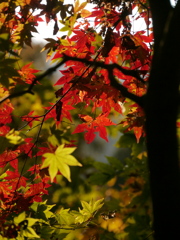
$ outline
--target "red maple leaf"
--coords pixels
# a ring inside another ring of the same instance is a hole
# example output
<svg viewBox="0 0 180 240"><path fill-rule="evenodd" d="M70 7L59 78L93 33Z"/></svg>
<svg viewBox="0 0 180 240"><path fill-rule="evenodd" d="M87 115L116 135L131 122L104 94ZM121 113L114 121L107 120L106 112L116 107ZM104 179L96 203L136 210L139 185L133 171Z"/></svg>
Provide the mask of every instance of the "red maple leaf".
<svg viewBox="0 0 180 240"><path fill-rule="evenodd" d="M57 121L60 121L61 122L63 118L65 118L71 121L72 121L72 118L70 113L69 112L69 111L74 109L74 107L73 106L68 104L64 102L62 102L62 104L61 108L58 109L57 107L55 110L55 108L50 111L46 116L46 120L50 118L57 119ZM45 109L49 110L52 107L45 107ZM59 115L58 120L57 118L58 114Z"/></svg>
<svg viewBox="0 0 180 240"><path fill-rule="evenodd" d="M15 172L11 171L6 171L7 175L8 176L4 177L4 179L8 180L8 184L11 185L12 189L15 190L21 187L21 186L26 187L27 178L26 178L22 176L16 171Z"/></svg>
<svg viewBox="0 0 180 240"><path fill-rule="evenodd" d="M7 163L11 163L10 164L16 171L18 168L18 161L17 156L19 155L20 151L18 150L12 151L10 150L6 151L8 150L4 151L1 155L0 153L0 167L4 167Z"/></svg>
<svg viewBox="0 0 180 240"><path fill-rule="evenodd" d="M42 200L42 195L46 194L47 195L48 195L48 191L45 189L51 186L50 184L44 182L40 182L38 183L32 184L30 185L28 190L24 195L25 199L26 198L32 197L32 201L36 201L41 202Z"/></svg>
<svg viewBox="0 0 180 240"><path fill-rule="evenodd" d="M37 164L36 164L30 168L29 169L28 171L31 172L31 175L36 174L35 179L34 177L34 181L36 179L41 179L41 181L47 183L49 181L50 181L49 173L47 168L41 169L41 165Z"/></svg>
<svg viewBox="0 0 180 240"><path fill-rule="evenodd" d="M21 117L22 121L24 121L28 122L28 124L31 128L33 124L33 121L40 121L38 117L40 116L36 115L33 116L34 111L30 111L27 115Z"/></svg>
<svg viewBox="0 0 180 240"><path fill-rule="evenodd" d="M11 104L6 104L6 103L2 105L0 109L0 124L4 124L11 123L12 120L11 115L11 114L13 110L13 106L12 108Z"/></svg>
<svg viewBox="0 0 180 240"><path fill-rule="evenodd" d="M2 124L1 126L0 124L0 136L4 136L10 131L10 127Z"/></svg>
<svg viewBox="0 0 180 240"><path fill-rule="evenodd" d="M91 143L94 139L96 135L95 136L95 132L99 132L99 136L105 140L108 141L107 134L105 126L115 125L108 117L107 119L107 114L102 113L95 119L88 115L79 115L80 119L85 122L77 126L73 133L73 134L76 133L85 132L85 133L84 137L87 143Z"/></svg>
<svg viewBox="0 0 180 240"><path fill-rule="evenodd" d="M138 144L141 136L145 136L145 128L144 130L145 122L145 118L143 110L139 107L138 106L137 104L134 104L130 106L132 107L131 113L128 114L125 121L122 121L121 124L123 124L123 127L128 126L126 130L123 132L127 132L133 130L137 140L137 142Z"/></svg>
<svg viewBox="0 0 180 240"><path fill-rule="evenodd" d="M133 127L134 133L136 137L137 141L138 144L140 139L140 138L143 134L144 130L143 126L139 126L141 127Z"/></svg>
<svg viewBox="0 0 180 240"><path fill-rule="evenodd" d="M48 147L38 147L39 151L38 149L37 156L41 156L45 153L49 153L54 152L56 148L50 144L49 145Z"/></svg>
<svg viewBox="0 0 180 240"><path fill-rule="evenodd" d="M22 154L24 152L26 154L30 157L32 157L32 149L36 147L35 146L34 143L30 142L34 139L32 138L27 138L23 141L25 141L25 143L19 146L18 149Z"/></svg>
<svg viewBox="0 0 180 240"><path fill-rule="evenodd" d="M9 198L10 193L11 195L12 190L10 184L7 182L0 182L0 199L2 200L6 198Z"/></svg>
<svg viewBox="0 0 180 240"><path fill-rule="evenodd" d="M40 170L40 165L39 164L35 164L35 165L29 168L28 171L31 172L31 176L33 174L38 174Z"/></svg>

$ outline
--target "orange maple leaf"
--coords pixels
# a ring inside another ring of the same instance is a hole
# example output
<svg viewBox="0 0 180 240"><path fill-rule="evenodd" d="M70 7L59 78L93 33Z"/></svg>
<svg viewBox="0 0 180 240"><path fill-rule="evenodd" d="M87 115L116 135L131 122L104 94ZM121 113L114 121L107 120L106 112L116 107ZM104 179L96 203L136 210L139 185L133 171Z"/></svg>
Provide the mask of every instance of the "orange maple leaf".
<svg viewBox="0 0 180 240"><path fill-rule="evenodd" d="M30 63L23 66L18 72L22 77L25 82L29 84L31 84L33 80L33 78L34 80L36 76L33 74L38 72L40 71L33 68L31 68L29 67L33 64L32 63L31 61Z"/></svg>

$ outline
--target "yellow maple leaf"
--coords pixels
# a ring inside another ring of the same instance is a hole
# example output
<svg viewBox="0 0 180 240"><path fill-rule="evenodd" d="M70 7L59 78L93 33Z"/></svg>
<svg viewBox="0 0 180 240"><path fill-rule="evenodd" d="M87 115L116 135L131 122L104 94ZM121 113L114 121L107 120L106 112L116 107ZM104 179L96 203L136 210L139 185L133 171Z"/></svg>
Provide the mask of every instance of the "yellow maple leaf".
<svg viewBox="0 0 180 240"><path fill-rule="evenodd" d="M70 182L71 182L70 174L70 170L69 166L82 166L82 164L78 162L76 158L70 154L77 148L71 147L64 147L64 144L63 144L59 146L54 153L47 153L43 154L43 157L45 157L45 159L40 169L48 167L48 170L50 175L51 181L53 181L58 172L59 170L63 176Z"/></svg>

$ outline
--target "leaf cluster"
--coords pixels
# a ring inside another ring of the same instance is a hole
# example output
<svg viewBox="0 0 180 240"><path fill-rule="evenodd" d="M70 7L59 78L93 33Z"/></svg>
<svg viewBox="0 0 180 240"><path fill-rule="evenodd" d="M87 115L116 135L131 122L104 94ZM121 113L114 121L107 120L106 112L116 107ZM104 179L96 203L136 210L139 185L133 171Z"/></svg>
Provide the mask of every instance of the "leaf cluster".
<svg viewBox="0 0 180 240"><path fill-rule="evenodd" d="M146 151L144 147L145 126L144 101L152 58L153 35L149 23L149 9L146 1L88 1L82 2L76 0L74 4L66 4L62 1L55 0L49 1L45 4L38 0L3 0L0 4L0 153L0 239L66 239L74 239L73 235L82 239L123 239L132 240L132 235L143 237L149 235L143 229L145 225L150 229L150 209L146 165ZM108 142L108 129L116 126L117 130L123 127L123 135L118 142L119 146L131 149L131 155L122 161L114 156L107 156L107 163L82 159L82 154L77 153L78 142L83 134L85 140L91 147L97 136ZM47 38L42 51L46 51L47 60L54 64L44 72L36 68L34 62L24 62L20 54L25 45L33 47L32 40L33 34L38 32L38 24L44 21L48 24L53 23L53 32L55 38ZM132 27L132 17L136 19L142 18L146 25L146 30L134 31ZM56 70L60 71L60 77L53 83L50 76ZM58 200L58 196L65 193L67 198L63 204L70 205L64 209L62 202ZM134 235L134 230L144 219L146 220ZM91 2L96 4L90 12L88 7ZM82 206L73 210L77 205L80 197ZM104 208L105 213L98 214ZM60 187L57 195L56 189ZM137 10L135 16L133 10Z"/></svg>

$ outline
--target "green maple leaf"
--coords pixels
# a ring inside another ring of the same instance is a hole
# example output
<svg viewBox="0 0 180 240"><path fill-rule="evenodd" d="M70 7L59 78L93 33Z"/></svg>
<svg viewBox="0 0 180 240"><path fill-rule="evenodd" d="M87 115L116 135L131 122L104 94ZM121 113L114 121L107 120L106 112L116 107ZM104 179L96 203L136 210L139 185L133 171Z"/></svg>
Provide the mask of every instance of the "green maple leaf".
<svg viewBox="0 0 180 240"><path fill-rule="evenodd" d="M69 147L64 147L64 144L58 147L54 153L47 153L43 154L43 157L45 157L45 159L43 163L41 168L45 168L48 167L49 173L52 182L57 174L59 170L63 176L69 181L71 181L70 174L70 170L69 166L82 166L81 163L79 163L75 157L70 154L77 148Z"/></svg>
<svg viewBox="0 0 180 240"><path fill-rule="evenodd" d="M66 209L62 208L60 209L62 210L58 211L58 214L56 214L58 221L58 222L60 225L64 225L71 226L69 225L74 224L75 220L73 214L71 214L70 209Z"/></svg>
<svg viewBox="0 0 180 240"><path fill-rule="evenodd" d="M78 223L83 224L81 223L86 223L90 221L91 221L92 217L93 219L95 215L98 210L104 205L103 200L104 202L104 198L98 200L97 201L91 200L89 203L85 201L81 201L82 209L79 208L79 212L75 211L70 212L74 215L76 225Z"/></svg>
<svg viewBox="0 0 180 240"><path fill-rule="evenodd" d="M93 198L89 203L85 201L81 201L81 204L83 208L84 209L80 210L83 214L92 214L92 215L103 206L104 202L103 204L104 198L103 198L101 199L100 199L95 202L94 202Z"/></svg>

